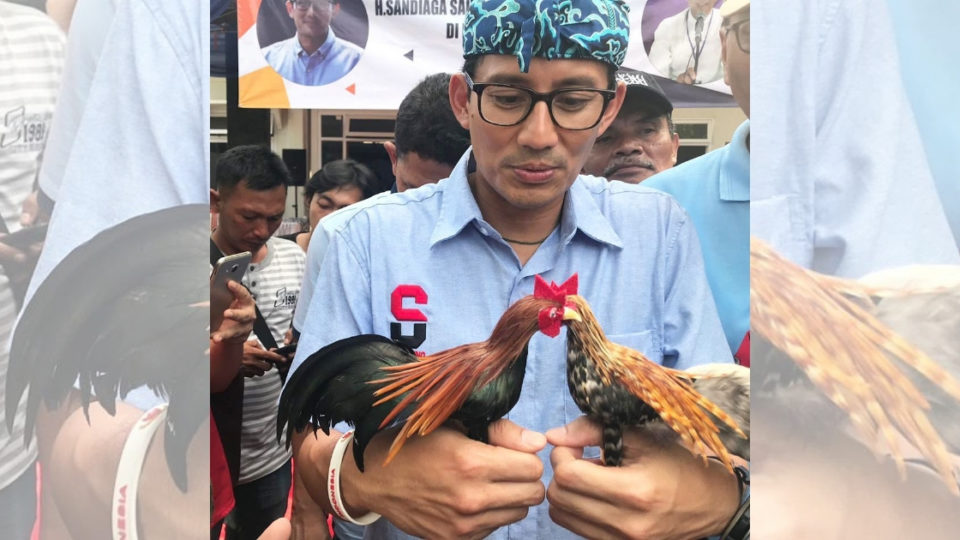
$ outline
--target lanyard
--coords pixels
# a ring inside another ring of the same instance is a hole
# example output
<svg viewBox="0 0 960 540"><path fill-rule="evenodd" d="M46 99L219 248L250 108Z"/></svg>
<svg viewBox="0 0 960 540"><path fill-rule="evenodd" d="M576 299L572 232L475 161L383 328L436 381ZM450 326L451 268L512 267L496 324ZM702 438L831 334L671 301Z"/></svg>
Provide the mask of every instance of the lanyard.
<svg viewBox="0 0 960 540"><path fill-rule="evenodd" d="M701 35L701 39L698 45L696 47L690 36L689 20L692 15L692 11L688 8L687 13L684 17L686 36L692 52L691 59L694 64L694 72L698 73L699 59L707 40L705 37L709 35L709 31L712 24L713 12L712 8L705 28Z"/></svg>

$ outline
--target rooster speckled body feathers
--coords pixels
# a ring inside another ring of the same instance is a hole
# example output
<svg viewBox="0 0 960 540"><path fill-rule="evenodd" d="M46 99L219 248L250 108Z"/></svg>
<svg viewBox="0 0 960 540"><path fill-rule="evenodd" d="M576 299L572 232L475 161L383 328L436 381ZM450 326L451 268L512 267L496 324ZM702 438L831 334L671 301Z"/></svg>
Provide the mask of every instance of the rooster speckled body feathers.
<svg viewBox="0 0 960 540"><path fill-rule="evenodd" d="M696 380L710 378L716 375L699 375L666 368L647 359L642 353L609 341L586 300L576 294L578 283L576 274L561 286L538 282L536 294L563 304L563 322L567 327L567 367L568 387L575 402L584 413L600 423L603 428L604 460L607 465L620 465L622 457L622 427L642 424L659 418L674 431L693 449L703 455L716 455L732 471L732 463L729 450L719 435L720 431L713 418L725 423L736 436L746 440L748 436L729 415L696 390ZM731 380L739 395L745 395L749 403L749 380L741 378ZM560 331L552 329L550 335L555 336Z"/></svg>

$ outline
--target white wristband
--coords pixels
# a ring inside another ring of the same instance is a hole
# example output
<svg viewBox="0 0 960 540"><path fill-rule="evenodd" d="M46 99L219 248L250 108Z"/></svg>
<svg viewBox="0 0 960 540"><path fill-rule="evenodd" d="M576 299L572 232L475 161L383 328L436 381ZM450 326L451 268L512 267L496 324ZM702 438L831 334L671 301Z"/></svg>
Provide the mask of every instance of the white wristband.
<svg viewBox="0 0 960 540"><path fill-rule="evenodd" d="M355 519L349 515L342 500L340 488L340 478L341 466L345 451L352 441L353 437L353 430L343 434L336 444L331 456L328 477L328 497L335 514L341 519L359 525L368 525L379 519L382 515L372 512L370 512L365 515Z"/></svg>

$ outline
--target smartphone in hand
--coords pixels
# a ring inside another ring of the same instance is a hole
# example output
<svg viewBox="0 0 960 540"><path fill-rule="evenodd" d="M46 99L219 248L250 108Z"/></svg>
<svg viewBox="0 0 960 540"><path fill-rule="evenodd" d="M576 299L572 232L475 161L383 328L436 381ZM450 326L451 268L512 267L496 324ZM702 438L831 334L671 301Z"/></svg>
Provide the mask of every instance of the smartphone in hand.
<svg viewBox="0 0 960 540"><path fill-rule="evenodd" d="M32 245L44 241L47 230L47 224L23 228L15 232L0 236L0 242L23 252Z"/></svg>
<svg viewBox="0 0 960 540"><path fill-rule="evenodd" d="M251 252L247 251L236 254L225 256L218 260L211 275L210 286L210 330L215 331L223 321L223 313L233 301L233 295L226 285L231 280L240 283L252 258Z"/></svg>
<svg viewBox="0 0 960 540"><path fill-rule="evenodd" d="M292 359L296 351L297 343L293 343L285 346L274 349L271 351L286 357L289 359Z"/></svg>

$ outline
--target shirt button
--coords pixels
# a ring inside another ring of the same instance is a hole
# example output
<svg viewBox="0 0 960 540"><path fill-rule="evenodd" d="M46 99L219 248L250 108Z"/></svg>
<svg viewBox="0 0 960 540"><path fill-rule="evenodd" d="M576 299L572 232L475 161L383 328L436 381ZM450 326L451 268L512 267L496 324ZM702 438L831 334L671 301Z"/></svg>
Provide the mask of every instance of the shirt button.
<svg viewBox="0 0 960 540"><path fill-rule="evenodd" d="M254 280L252 283L251 281L251 286L255 287L256 286L256 282Z"/></svg>

